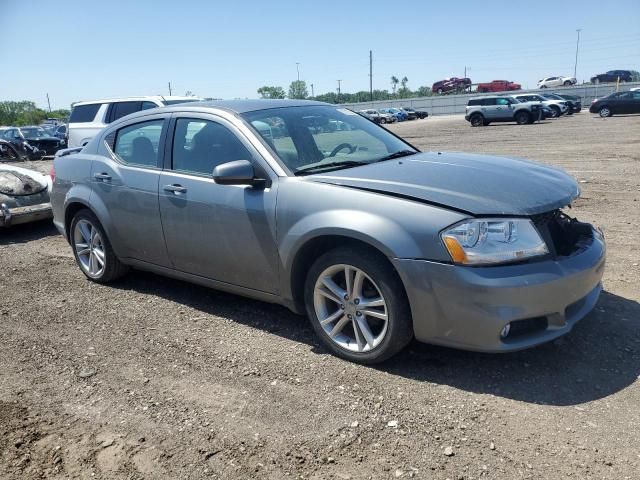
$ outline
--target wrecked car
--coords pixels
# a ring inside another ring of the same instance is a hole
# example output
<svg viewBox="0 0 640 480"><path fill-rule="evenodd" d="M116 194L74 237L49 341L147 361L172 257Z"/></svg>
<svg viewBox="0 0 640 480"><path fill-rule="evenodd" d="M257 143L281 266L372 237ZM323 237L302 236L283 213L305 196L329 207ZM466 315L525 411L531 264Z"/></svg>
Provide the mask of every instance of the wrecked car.
<svg viewBox="0 0 640 480"><path fill-rule="evenodd" d="M25 157L13 144L5 140L0 139L0 161L22 161Z"/></svg>
<svg viewBox="0 0 640 480"><path fill-rule="evenodd" d="M360 363L381 362L402 350L412 339L468 350L504 352L532 347L566 334L593 309L601 293L606 249L602 232L565 214L565 210L580 194L577 182L564 171L530 161L454 152L422 152L382 127L349 110L319 102L288 100L238 100L176 105L134 113L110 124L77 153L60 152L54 161L52 200L55 227L67 238L81 273L94 282L109 283L134 267L287 306L297 313L307 314L318 337L335 355ZM265 126L282 125L278 138ZM346 125L339 130L328 127L337 123Z"/></svg>
<svg viewBox="0 0 640 480"><path fill-rule="evenodd" d="M53 156L59 150L66 146L66 141L50 134L41 127L39 126L25 126L17 128L19 135L27 142L31 145L36 147L43 152L47 156Z"/></svg>
<svg viewBox="0 0 640 480"><path fill-rule="evenodd" d="M0 164L0 228L45 219L52 217L50 198L51 178L36 171L14 166Z"/></svg>

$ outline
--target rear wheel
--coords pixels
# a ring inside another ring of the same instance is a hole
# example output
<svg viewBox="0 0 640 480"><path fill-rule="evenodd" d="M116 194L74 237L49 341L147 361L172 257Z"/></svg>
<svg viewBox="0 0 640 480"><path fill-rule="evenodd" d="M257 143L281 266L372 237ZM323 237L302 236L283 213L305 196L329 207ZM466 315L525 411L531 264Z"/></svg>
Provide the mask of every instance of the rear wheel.
<svg viewBox="0 0 640 480"><path fill-rule="evenodd" d="M552 118L557 118L561 115L561 111L559 107L556 105L552 105L551 104L550 109L552 113Z"/></svg>
<svg viewBox="0 0 640 480"><path fill-rule="evenodd" d="M305 303L312 326L323 342L333 353L348 360L360 363L371 364L383 361L397 353L409 343L413 336L410 311L402 283L391 266L375 252L353 248L338 248L322 255L311 267L305 285Z"/></svg>
<svg viewBox="0 0 640 480"><path fill-rule="evenodd" d="M100 283L108 283L121 277L128 271L128 267L120 262L113 250L105 232L96 216L89 209L82 209L75 215L71 223L69 235L76 261L81 270L90 280Z"/></svg>
<svg viewBox="0 0 640 480"><path fill-rule="evenodd" d="M470 123L472 127L478 127L483 126L485 121L483 116L481 114L475 113L477 114L473 114L470 118Z"/></svg>
<svg viewBox="0 0 640 480"><path fill-rule="evenodd" d="M572 82L567 80L568 81L565 81L563 85L566 86L571 86L572 84Z"/></svg>
<svg viewBox="0 0 640 480"><path fill-rule="evenodd" d="M442 94L443 93L443 89L442 88L438 88L437 91L438 94Z"/></svg>
<svg viewBox="0 0 640 480"><path fill-rule="evenodd" d="M524 125L529 123L530 117L528 113L529 112L522 111L515 113L515 120L518 125Z"/></svg>
<svg viewBox="0 0 640 480"><path fill-rule="evenodd" d="M385 124L386 123L386 119L381 117L379 121L381 124Z"/></svg>
<svg viewBox="0 0 640 480"><path fill-rule="evenodd" d="M599 110L599 116L603 118L609 117L612 116L612 112L609 106L601 106Z"/></svg>

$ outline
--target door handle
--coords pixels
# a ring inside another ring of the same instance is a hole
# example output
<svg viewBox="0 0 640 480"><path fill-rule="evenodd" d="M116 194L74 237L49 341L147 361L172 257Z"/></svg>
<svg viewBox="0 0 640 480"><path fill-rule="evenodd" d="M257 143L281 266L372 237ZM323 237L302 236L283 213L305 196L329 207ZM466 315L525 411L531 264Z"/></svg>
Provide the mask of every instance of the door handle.
<svg viewBox="0 0 640 480"><path fill-rule="evenodd" d="M111 180L112 177L109 174L105 173L99 173L94 175L94 178L98 180L107 181Z"/></svg>
<svg viewBox="0 0 640 480"><path fill-rule="evenodd" d="M170 184L172 185L168 185L164 186L164 190L170 192L172 192L177 195L182 194L187 192L187 188L182 186L178 184Z"/></svg>

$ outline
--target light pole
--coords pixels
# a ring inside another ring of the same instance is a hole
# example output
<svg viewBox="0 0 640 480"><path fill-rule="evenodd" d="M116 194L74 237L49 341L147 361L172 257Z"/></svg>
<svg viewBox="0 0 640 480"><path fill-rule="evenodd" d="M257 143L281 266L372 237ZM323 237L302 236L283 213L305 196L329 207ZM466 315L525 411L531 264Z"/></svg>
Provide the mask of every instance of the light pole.
<svg viewBox="0 0 640 480"><path fill-rule="evenodd" d="M299 83L300 79L299 66L301 64L298 62L296 62L297 76L297 80Z"/></svg>
<svg viewBox="0 0 640 480"><path fill-rule="evenodd" d="M574 77L577 83L577 69L578 55L579 47L580 35L581 29L576 29L577 35L576 53L575 58L574 73Z"/></svg>
<svg viewBox="0 0 640 480"><path fill-rule="evenodd" d="M340 100L341 86L341 79L338 79L337 81L338 85L337 90L337 98L338 104Z"/></svg>

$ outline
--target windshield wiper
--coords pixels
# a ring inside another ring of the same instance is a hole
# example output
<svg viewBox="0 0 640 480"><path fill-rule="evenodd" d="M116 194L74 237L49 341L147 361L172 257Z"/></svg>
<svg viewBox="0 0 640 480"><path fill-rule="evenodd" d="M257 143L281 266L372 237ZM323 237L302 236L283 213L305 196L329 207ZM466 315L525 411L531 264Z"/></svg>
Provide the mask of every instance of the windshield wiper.
<svg viewBox="0 0 640 480"><path fill-rule="evenodd" d="M297 176L315 172L315 171L329 169L327 170L345 168L358 166L365 165L367 162L349 160L349 161L334 162L318 164L308 166L297 169L294 173Z"/></svg>
<svg viewBox="0 0 640 480"><path fill-rule="evenodd" d="M400 150L402 151L395 152L376 160L373 163L385 161L412 155L419 153L419 152L411 150Z"/></svg>

